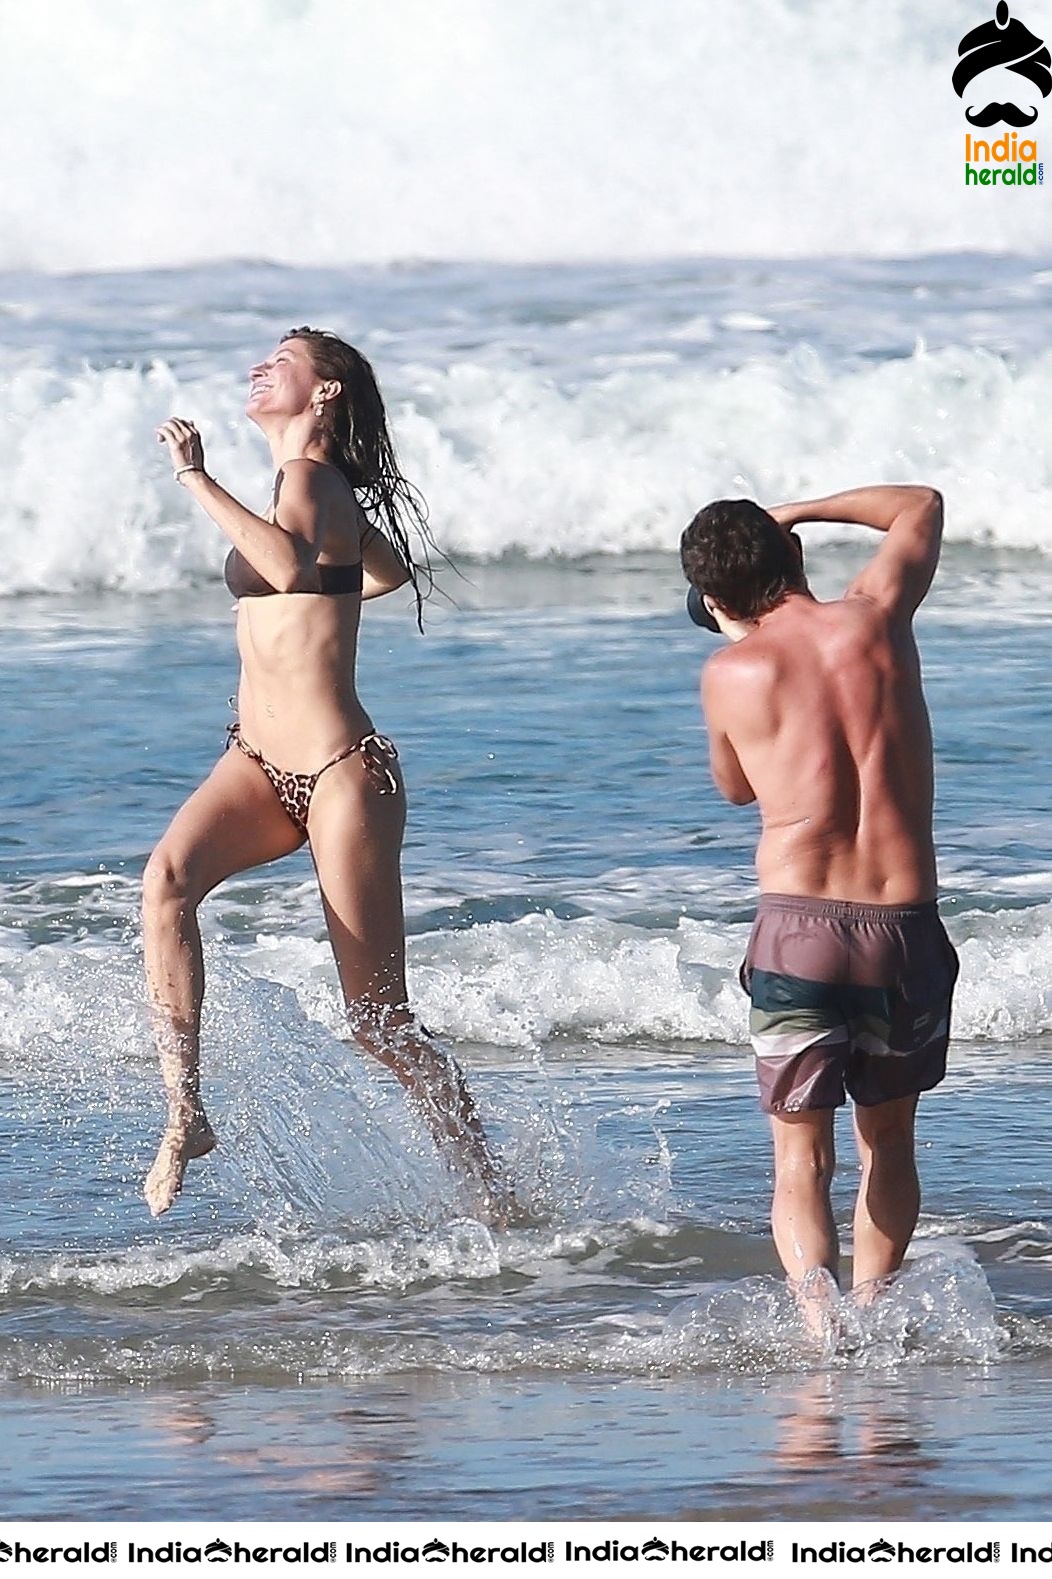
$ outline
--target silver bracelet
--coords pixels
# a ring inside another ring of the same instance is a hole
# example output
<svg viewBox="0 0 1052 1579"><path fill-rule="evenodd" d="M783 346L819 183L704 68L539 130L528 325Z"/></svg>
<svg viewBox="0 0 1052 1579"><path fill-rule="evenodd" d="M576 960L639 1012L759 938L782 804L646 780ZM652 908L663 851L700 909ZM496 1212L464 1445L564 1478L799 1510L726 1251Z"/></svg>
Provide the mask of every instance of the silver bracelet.
<svg viewBox="0 0 1052 1579"><path fill-rule="evenodd" d="M188 472L198 472L204 475L204 468L196 465L192 465L188 464L177 469L173 473L173 477L177 480L184 474Z"/></svg>

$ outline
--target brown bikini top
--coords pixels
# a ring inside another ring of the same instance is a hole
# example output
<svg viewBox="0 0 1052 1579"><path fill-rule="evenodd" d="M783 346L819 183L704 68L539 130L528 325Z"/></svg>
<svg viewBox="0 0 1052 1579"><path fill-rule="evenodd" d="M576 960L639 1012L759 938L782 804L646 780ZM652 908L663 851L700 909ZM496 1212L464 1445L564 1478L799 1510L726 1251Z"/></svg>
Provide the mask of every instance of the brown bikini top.
<svg viewBox="0 0 1052 1579"><path fill-rule="evenodd" d="M265 580L236 549L231 549L224 566L224 580L229 591L235 598L276 595L278 590ZM342 595L362 592L363 586L363 573L361 560L350 564L334 565L321 564L317 566L319 577L317 592L322 595ZM306 592L311 589L299 588L296 592Z"/></svg>

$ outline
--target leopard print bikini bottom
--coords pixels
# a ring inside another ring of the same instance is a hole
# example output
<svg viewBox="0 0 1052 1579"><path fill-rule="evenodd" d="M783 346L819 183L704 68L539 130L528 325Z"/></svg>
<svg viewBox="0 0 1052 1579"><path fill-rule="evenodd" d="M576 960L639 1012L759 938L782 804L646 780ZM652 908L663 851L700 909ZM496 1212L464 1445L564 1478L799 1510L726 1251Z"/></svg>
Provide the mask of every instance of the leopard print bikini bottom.
<svg viewBox="0 0 1052 1579"><path fill-rule="evenodd" d="M373 731L332 758L313 774L297 773L280 769L266 759L243 739L238 722L228 726L227 748L232 744L261 767L272 785L283 808L296 827L306 835L310 802L319 779L328 769L360 752L366 770L380 794L395 794L399 786L390 764L397 759L397 750L389 739Z"/></svg>

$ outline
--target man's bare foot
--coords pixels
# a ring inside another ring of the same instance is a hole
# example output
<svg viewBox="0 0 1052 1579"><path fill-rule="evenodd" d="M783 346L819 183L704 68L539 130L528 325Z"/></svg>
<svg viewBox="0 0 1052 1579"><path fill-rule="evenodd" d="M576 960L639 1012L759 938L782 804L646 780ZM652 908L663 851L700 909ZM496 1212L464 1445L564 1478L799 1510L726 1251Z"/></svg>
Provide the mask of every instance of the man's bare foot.
<svg viewBox="0 0 1052 1579"><path fill-rule="evenodd" d="M897 1277L897 1273L891 1273L856 1284L851 1291L850 1298L855 1308L862 1309L870 1307L885 1295Z"/></svg>
<svg viewBox="0 0 1052 1579"><path fill-rule="evenodd" d="M144 1195L151 1214L156 1217L168 1210L180 1192L188 1161L207 1155L217 1145L217 1139L204 1112L200 1110L188 1118L177 1118L170 1121L162 1137L155 1160L147 1176L144 1187Z"/></svg>
<svg viewBox="0 0 1052 1579"><path fill-rule="evenodd" d="M834 1347L839 1336L839 1319L840 1291L836 1280L826 1267L812 1268L801 1280L787 1279L803 1322L810 1336L818 1340L826 1348Z"/></svg>

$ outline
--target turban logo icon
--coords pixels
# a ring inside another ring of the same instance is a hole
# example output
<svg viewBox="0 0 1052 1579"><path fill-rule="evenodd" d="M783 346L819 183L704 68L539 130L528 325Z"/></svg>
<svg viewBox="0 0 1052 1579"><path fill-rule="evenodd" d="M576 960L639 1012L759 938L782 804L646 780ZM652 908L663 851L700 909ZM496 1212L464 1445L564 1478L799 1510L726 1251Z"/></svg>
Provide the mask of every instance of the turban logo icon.
<svg viewBox="0 0 1052 1579"><path fill-rule="evenodd" d="M967 92L966 117L970 124L986 128L1002 122L1020 128L1032 125L1038 117L1037 97L1046 98L1052 90L1052 58L1047 47L1019 19L1011 17L1007 0L999 0L994 18L967 33L958 46L959 61L951 79L958 97L964 98ZM1022 105L1013 101L1017 97L1023 100Z"/></svg>

